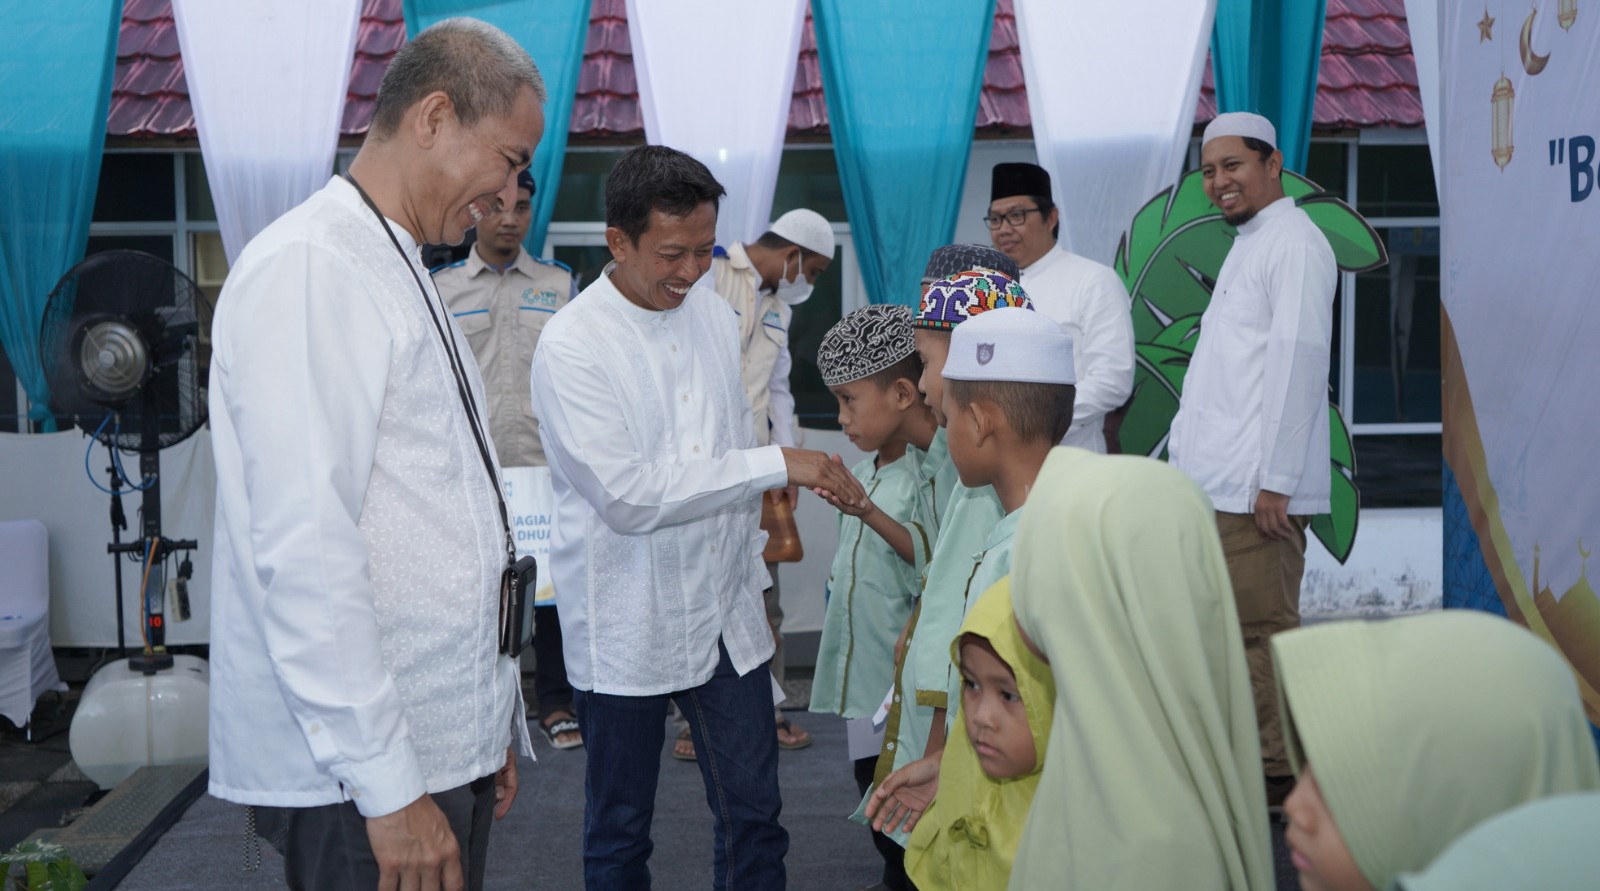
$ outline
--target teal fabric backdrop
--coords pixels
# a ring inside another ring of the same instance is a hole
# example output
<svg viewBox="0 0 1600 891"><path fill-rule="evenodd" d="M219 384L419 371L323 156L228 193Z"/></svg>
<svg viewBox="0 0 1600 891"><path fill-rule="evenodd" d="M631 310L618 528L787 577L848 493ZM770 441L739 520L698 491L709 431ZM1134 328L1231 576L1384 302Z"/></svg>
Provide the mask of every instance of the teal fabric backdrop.
<svg viewBox="0 0 1600 891"><path fill-rule="evenodd" d="M38 348L39 329L48 296L58 279L84 256L102 156L122 4L119 0L53 0L47 3L8 3L5 27L0 29L0 342L32 404L30 417L49 432L55 428Z"/></svg>
<svg viewBox="0 0 1600 891"><path fill-rule="evenodd" d="M831 132L856 252L871 302L915 306L920 299L920 279L930 251L953 238L993 24L994 0L923 0L912 9L897 0L811 0Z"/></svg>
<svg viewBox="0 0 1600 891"><path fill-rule="evenodd" d="M1218 0L1211 52L1211 58L1219 111L1254 111L1267 117L1275 124L1286 168L1303 173L1307 159L1325 18L1326 0Z"/></svg>
<svg viewBox="0 0 1600 891"><path fill-rule="evenodd" d="M554 208L564 161L568 132L588 32L590 0L503 0L494 3L483 0L403 0L408 38L442 19L463 15L477 18L499 27L513 37L532 56L544 79L549 97L545 106L545 131L530 168L537 186L532 224L524 243L530 254L540 255Z"/></svg>

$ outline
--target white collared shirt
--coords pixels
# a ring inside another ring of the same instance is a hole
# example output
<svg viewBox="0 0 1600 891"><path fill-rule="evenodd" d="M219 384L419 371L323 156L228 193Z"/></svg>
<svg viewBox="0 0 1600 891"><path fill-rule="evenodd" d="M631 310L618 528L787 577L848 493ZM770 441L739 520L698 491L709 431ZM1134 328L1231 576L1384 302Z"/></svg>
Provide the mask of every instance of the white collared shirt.
<svg viewBox="0 0 1600 891"><path fill-rule="evenodd" d="M1290 496L1290 515L1314 515L1329 511L1331 486L1328 387L1333 302L1338 271L1330 244L1306 213L1287 196L1267 206L1241 226L1218 275L1211 300L1201 319L1199 340L1184 381L1179 410L1173 422L1169 442L1169 459L1210 495L1218 512L1253 513L1257 496L1262 489Z"/></svg>
<svg viewBox="0 0 1600 891"><path fill-rule="evenodd" d="M352 800L366 817L394 812L426 792L441 792L491 774L504 765L514 726L527 752L518 677L513 661L498 654L498 598L506 550L494 487L475 443L446 352L412 273L429 283L414 241L392 221L411 268L352 186L338 178L252 239L230 273L215 315L209 399L217 477L211 628L210 792L226 801L302 808ZM484 390L469 348L432 291L432 307L465 359L467 378L481 412Z"/></svg>
<svg viewBox="0 0 1600 891"><path fill-rule="evenodd" d="M707 287L696 286L679 308L661 313L630 304L610 281L609 269L547 324L534 356L531 386L534 412L540 422L557 505L549 568L561 615L568 679L575 688L614 695L655 695L688 689L708 681L717 665L719 636L740 675L766 663L774 649L761 595L771 582L761 558L766 536L759 528L759 494L788 480L780 447L755 448L749 410L741 382L736 318L725 302Z"/></svg>
<svg viewBox="0 0 1600 891"><path fill-rule="evenodd" d="M1104 454L1107 450L1104 434L1104 417L1125 403L1131 395L1134 377L1134 341L1129 293L1113 269L1055 246L1023 270L1020 281L1035 309L1060 324L1072 337L1077 382L1072 425L1061 443Z"/></svg>

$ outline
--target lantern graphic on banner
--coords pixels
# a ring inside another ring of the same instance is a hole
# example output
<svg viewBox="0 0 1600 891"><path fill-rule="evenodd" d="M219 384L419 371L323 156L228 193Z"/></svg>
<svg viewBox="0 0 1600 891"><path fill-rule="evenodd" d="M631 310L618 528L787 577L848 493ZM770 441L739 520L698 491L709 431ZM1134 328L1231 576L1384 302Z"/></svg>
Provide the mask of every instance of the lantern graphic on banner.
<svg viewBox="0 0 1600 891"><path fill-rule="evenodd" d="M1514 150L1513 139L1513 111L1515 95L1511 82L1502 73L1495 84L1491 95L1493 140L1492 157L1499 168L1504 169L1511 159Z"/></svg>
<svg viewBox="0 0 1600 891"><path fill-rule="evenodd" d="M1575 21L1577 13L1576 4L1576 0L1559 0L1557 19L1559 26L1564 30L1569 30Z"/></svg>

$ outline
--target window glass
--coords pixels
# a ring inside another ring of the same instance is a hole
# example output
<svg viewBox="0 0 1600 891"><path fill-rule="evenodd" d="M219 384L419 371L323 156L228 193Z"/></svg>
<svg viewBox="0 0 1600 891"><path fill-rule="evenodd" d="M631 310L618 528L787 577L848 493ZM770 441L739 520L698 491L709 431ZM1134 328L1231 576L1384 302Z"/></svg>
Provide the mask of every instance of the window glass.
<svg viewBox="0 0 1600 891"><path fill-rule="evenodd" d="M1428 147L1425 143L1413 145L1368 145L1360 147L1358 176L1358 208L1366 217L1435 217L1439 215L1439 206Z"/></svg>
<svg viewBox="0 0 1600 891"><path fill-rule="evenodd" d="M185 202L187 219L191 221L217 221L208 179L201 154L197 152L184 154Z"/></svg>
<svg viewBox="0 0 1600 891"><path fill-rule="evenodd" d="M1348 163L1350 143L1346 141L1313 141L1310 146L1305 171L1298 171L1319 186L1321 190L1348 199Z"/></svg>
<svg viewBox="0 0 1600 891"><path fill-rule="evenodd" d="M1442 505L1442 437L1438 434L1378 435L1356 436L1354 443L1357 465L1356 482L1361 494L1361 508L1436 507Z"/></svg>
<svg viewBox="0 0 1600 891"><path fill-rule="evenodd" d="M102 158L92 220L99 222L175 221L176 217L174 166L172 155L168 153L107 153Z"/></svg>
<svg viewBox="0 0 1600 891"><path fill-rule="evenodd" d="M1356 299L1352 351L1355 424L1437 422L1441 420L1439 229L1435 227L1381 229L1391 260L1385 267L1356 276Z"/></svg>
<svg viewBox="0 0 1600 891"><path fill-rule="evenodd" d="M605 220L604 191L605 180L615 162L623 153L623 149L569 151L564 161L560 184L552 217L556 222L588 222ZM542 189L545 184L538 183Z"/></svg>
<svg viewBox="0 0 1600 891"><path fill-rule="evenodd" d="M171 235L91 235L87 242L86 256L103 251L119 249L139 250L154 255L171 264L174 260L174 243Z"/></svg>
<svg viewBox="0 0 1600 891"><path fill-rule="evenodd" d="M19 410L16 378L9 361L9 357L5 355L4 350L0 350L0 432L17 433L25 426L25 419L20 417Z"/></svg>

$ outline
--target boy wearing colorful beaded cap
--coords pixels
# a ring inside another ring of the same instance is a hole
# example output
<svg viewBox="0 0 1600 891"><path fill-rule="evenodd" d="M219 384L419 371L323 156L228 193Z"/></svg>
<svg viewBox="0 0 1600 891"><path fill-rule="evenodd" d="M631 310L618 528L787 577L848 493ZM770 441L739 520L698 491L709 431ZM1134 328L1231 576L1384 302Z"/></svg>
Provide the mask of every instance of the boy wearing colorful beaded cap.
<svg viewBox="0 0 1600 891"><path fill-rule="evenodd" d="M1050 318L1017 306L987 311L952 331L942 371L942 405L949 451L964 487L993 490L1005 515L982 535L959 541L969 555L975 543L982 543L975 557L968 557L969 570L959 576L961 595L924 601L917 653L924 652L940 639L947 645L977 597L1010 572L1011 546L1026 497L1046 458L1070 426L1075 392L1073 345L1070 335ZM938 787L940 753L929 746L925 755L886 778L875 793L874 825L910 830ZM944 730L949 732L960 697L962 677L951 669L946 673L945 700L949 705Z"/></svg>
<svg viewBox="0 0 1600 891"><path fill-rule="evenodd" d="M964 616L968 585L977 567L973 544L983 542L1005 515L992 487L969 488L954 480L940 516L938 541L926 566L917 567L925 582L897 673L897 687L885 731L885 741L873 779L879 785L892 772L926 756L936 759L944 745L951 670L948 648ZM943 427L940 407L943 397L942 373L952 331L968 319L999 307L1031 307L1019 283L1001 272L980 268L966 270L931 283L926 289L913 321L917 353L925 365L919 387ZM883 824L885 815L877 808L869 815L870 794L854 817ZM888 834L903 845L911 828L896 820Z"/></svg>
<svg viewBox="0 0 1600 891"><path fill-rule="evenodd" d="M838 401L838 422L852 443L870 455L851 469L868 494L862 505L841 505L837 551L829 577L827 603L809 709L869 723L893 682L895 639L909 618L921 586L911 551L920 550L925 563L937 531L928 512L922 461L938 426L915 385L922 367L915 353L909 309L900 306L875 305L851 312L826 333L816 357L824 381ZM903 882L903 850L876 833L874 840L885 860L884 884ZM860 793L866 793L877 757L859 759L855 771Z"/></svg>

